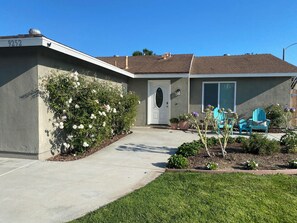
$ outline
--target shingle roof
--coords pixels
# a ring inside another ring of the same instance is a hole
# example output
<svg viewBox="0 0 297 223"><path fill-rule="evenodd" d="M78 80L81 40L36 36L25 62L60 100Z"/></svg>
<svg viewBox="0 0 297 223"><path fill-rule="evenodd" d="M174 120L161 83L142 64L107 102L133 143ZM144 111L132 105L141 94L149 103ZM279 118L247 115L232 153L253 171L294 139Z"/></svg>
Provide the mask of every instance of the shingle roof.
<svg viewBox="0 0 297 223"><path fill-rule="evenodd" d="M125 70L135 74L156 74L160 73L164 74L169 73L189 73L192 60L194 54L175 54L165 59L161 56L128 56L128 69ZM116 57L97 57L97 59L104 61L120 68L125 69L126 65L126 56L120 56L120 57L114 56Z"/></svg>
<svg viewBox="0 0 297 223"><path fill-rule="evenodd" d="M193 63L191 70L191 74L229 74L252 73L286 73L297 72L297 67L282 60L270 54L258 54L254 55L248 55L226 56L221 56L199 57L195 57Z"/></svg>

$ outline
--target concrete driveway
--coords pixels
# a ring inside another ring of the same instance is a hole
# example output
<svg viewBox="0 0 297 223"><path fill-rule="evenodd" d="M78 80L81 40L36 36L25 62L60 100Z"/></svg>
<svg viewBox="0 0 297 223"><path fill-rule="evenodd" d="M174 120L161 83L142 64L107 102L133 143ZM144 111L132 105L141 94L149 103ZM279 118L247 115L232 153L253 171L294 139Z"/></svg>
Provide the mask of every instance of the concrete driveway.
<svg viewBox="0 0 297 223"><path fill-rule="evenodd" d="M98 152L86 158L77 161L67 162L56 162L16 159L10 159L0 158L0 222L10 223L11 222L24 222L28 223L33 222L65 222L79 217L121 197L134 190L143 186L157 177L163 172L168 158L182 142L191 141L197 138L196 134L179 131L173 131L166 129L140 128L134 128L133 133Z"/></svg>

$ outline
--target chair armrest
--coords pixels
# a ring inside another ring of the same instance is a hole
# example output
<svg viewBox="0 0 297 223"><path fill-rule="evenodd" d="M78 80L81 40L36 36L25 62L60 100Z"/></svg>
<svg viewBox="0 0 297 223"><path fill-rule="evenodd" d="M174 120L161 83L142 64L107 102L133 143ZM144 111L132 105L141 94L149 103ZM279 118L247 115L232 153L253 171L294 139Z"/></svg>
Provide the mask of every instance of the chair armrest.
<svg viewBox="0 0 297 223"><path fill-rule="evenodd" d="M270 124L271 120L270 119L266 119L267 125L268 127Z"/></svg>

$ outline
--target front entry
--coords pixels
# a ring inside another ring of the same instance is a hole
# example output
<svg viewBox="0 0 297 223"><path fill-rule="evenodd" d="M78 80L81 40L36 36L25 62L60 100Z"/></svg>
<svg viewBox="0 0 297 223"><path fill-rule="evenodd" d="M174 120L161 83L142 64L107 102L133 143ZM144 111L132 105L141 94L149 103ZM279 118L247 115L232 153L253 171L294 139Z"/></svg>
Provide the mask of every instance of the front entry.
<svg viewBox="0 0 297 223"><path fill-rule="evenodd" d="M170 80L151 80L149 81L148 82L148 124L167 124L169 123L170 111Z"/></svg>

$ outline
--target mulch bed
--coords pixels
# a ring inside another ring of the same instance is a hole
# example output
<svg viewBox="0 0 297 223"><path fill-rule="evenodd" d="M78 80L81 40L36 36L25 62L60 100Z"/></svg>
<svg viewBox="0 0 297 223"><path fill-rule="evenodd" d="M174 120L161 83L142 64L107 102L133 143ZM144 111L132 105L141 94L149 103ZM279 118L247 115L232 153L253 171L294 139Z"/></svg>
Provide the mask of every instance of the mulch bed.
<svg viewBox="0 0 297 223"><path fill-rule="evenodd" d="M244 164L247 160L255 160L259 165L258 170L271 170L288 169L288 161L292 160L297 158L297 154L287 153L277 153L270 155L257 155L243 152L244 150L238 142L233 144L229 144L226 150L228 154L224 159L221 154L221 150L219 146L213 147L215 148L210 149L211 153L216 155L212 157L208 157L206 153L202 150L200 153L195 156L189 157L190 166L188 167L191 169L205 169L205 164L212 161L218 163L220 169L245 169Z"/></svg>
<svg viewBox="0 0 297 223"><path fill-rule="evenodd" d="M131 132L127 134L125 134L117 135L110 139L104 141L98 146L91 148L83 153L79 154L67 153L69 154L58 154L46 160L48 161L72 161L81 159L91 155L92 154L102 149L111 144L128 135L129 134L133 133Z"/></svg>

